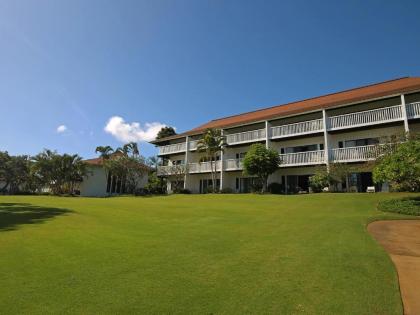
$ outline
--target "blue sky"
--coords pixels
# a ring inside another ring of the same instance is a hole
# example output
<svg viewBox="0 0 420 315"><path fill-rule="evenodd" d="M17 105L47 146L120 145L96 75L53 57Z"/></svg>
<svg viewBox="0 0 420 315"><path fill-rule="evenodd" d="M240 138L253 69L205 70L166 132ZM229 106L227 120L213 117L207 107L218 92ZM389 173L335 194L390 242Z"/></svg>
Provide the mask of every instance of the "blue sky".
<svg viewBox="0 0 420 315"><path fill-rule="evenodd" d="M163 124L174 126L179 133L212 119L403 76L420 76L420 36L420 1L224 1L176 0L169 1L39 0L12 1L4 0L0 3L0 148L14 154L34 154L46 147L60 152L77 153L86 158L95 156L94 150L97 145L119 146L124 139L138 139L143 156L155 155L155 147L144 142ZM108 132L104 129L113 116Z"/></svg>

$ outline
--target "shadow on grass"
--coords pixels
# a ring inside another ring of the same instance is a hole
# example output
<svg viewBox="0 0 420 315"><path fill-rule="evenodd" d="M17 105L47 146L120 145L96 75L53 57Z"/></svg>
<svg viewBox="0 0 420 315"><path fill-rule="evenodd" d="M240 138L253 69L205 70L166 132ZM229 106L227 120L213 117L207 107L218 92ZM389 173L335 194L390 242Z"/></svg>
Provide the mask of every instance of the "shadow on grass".
<svg viewBox="0 0 420 315"><path fill-rule="evenodd" d="M43 222L47 220L60 215L63 215L74 212L72 210L60 208L42 207L33 205L26 203L0 203L0 231L7 231L16 230L20 225L29 224L38 224Z"/></svg>

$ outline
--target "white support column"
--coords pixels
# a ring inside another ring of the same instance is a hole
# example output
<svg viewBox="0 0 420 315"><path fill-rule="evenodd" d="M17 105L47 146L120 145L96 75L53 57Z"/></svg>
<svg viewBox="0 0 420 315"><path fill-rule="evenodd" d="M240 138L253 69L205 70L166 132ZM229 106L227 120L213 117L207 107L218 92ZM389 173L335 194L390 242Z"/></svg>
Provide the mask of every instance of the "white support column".
<svg viewBox="0 0 420 315"><path fill-rule="evenodd" d="M271 132L270 134L271 128L271 126L269 122L267 121L265 121L266 137L266 148L268 149L270 146L270 140Z"/></svg>
<svg viewBox="0 0 420 315"><path fill-rule="evenodd" d="M406 105L405 98L404 94L401 94L401 108L404 121L405 134L406 133L407 135L409 132L409 127L408 123L407 110Z"/></svg>
<svg viewBox="0 0 420 315"><path fill-rule="evenodd" d="M225 152L221 151L220 161L221 165L220 170L220 190L224 189L223 188L224 171L224 153ZM224 135L224 131L222 128L221 133L222 137Z"/></svg>
<svg viewBox="0 0 420 315"><path fill-rule="evenodd" d="M190 137L186 136L186 144L185 159L184 164L185 162L185 167L184 184L184 189L187 189L188 170L189 156L189 138Z"/></svg>
<svg viewBox="0 0 420 315"><path fill-rule="evenodd" d="M327 170L329 171L329 164L330 160L329 153L330 148L329 145L328 123L328 117L326 113L325 109L322 111L323 115L324 141L324 156L325 162L327 166Z"/></svg>

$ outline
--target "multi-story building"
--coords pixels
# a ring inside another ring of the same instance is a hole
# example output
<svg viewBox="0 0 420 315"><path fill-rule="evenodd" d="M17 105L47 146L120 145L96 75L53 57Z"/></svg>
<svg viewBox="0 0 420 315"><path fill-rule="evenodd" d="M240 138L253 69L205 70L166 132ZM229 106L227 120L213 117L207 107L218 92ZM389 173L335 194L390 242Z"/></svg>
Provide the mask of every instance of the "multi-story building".
<svg viewBox="0 0 420 315"><path fill-rule="evenodd" d="M308 189L308 179L321 164L327 166L333 163L364 163L372 158L373 154L385 137L396 134L420 132L420 77L407 77L286 104L214 120L181 134L154 141L164 162L159 168L158 174L168 176L168 188L170 192L175 177L179 184L179 174L171 174L174 165L180 165L186 169L182 184L186 188L195 193L204 193L211 184L210 161L203 161L203 154L197 151L197 141L208 127L221 129L226 137L227 146L215 162L217 169L217 184L220 189L228 187L237 192L248 192L253 179L242 175L242 159L251 144L259 142L273 148L279 152L282 162L277 171L269 177L269 182L281 183L287 193ZM366 187L372 185L372 175L368 170L351 174L345 184L353 190L366 191Z"/></svg>

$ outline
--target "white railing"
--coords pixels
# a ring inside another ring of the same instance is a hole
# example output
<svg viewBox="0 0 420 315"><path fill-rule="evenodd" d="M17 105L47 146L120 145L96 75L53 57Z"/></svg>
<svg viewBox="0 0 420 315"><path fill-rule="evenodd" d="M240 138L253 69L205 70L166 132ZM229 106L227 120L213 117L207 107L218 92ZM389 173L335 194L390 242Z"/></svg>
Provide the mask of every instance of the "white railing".
<svg viewBox="0 0 420 315"><path fill-rule="evenodd" d="M319 132L323 130L323 119L317 119L290 124L272 127L271 128L271 138L278 138L296 135L308 134L316 132Z"/></svg>
<svg viewBox="0 0 420 315"><path fill-rule="evenodd" d="M324 152L324 150L319 150L315 151L311 151L294 153L283 154L280 154L280 156L281 162L280 167L304 165L310 165L321 164L325 163Z"/></svg>
<svg viewBox="0 0 420 315"><path fill-rule="evenodd" d="M178 174L185 174L187 170L185 164L179 164L177 165L172 165L162 166L158 166L157 171L157 175L160 176Z"/></svg>
<svg viewBox="0 0 420 315"><path fill-rule="evenodd" d="M189 173L196 173L211 172L211 168L212 166L214 170L214 162L215 164L214 160L213 162L208 162L194 163L190 163L189 166L188 171L189 169ZM216 171L220 171L221 169L221 160L217 161L216 162Z"/></svg>
<svg viewBox="0 0 420 315"><path fill-rule="evenodd" d="M225 170L229 171L234 170L242 170L243 168L243 164L242 166L243 159L241 158L239 159L227 159L225 162Z"/></svg>
<svg viewBox="0 0 420 315"><path fill-rule="evenodd" d="M406 105L407 109L407 117L410 118L420 118L420 102L415 102L417 103L411 103Z"/></svg>
<svg viewBox="0 0 420 315"><path fill-rule="evenodd" d="M335 116L329 118L329 124L328 129L332 130L353 127L375 124L395 121L402 120L402 111L400 105L358 112Z"/></svg>
<svg viewBox="0 0 420 315"><path fill-rule="evenodd" d="M197 146L198 140L192 140L194 141L190 141L189 144L189 150L192 151L197 149Z"/></svg>
<svg viewBox="0 0 420 315"><path fill-rule="evenodd" d="M181 152L185 152L186 150L186 143L184 142L180 143L179 143L163 146L159 147L159 155L169 154Z"/></svg>
<svg viewBox="0 0 420 315"><path fill-rule="evenodd" d="M266 138L266 133L265 128L261 129L255 130L250 131L232 134L226 136L226 141L228 145L243 143L258 141L265 140Z"/></svg>
<svg viewBox="0 0 420 315"><path fill-rule="evenodd" d="M332 162L348 162L367 161L376 159L383 151L383 145L365 145L367 146L362 146L342 148L330 149L330 157Z"/></svg>

